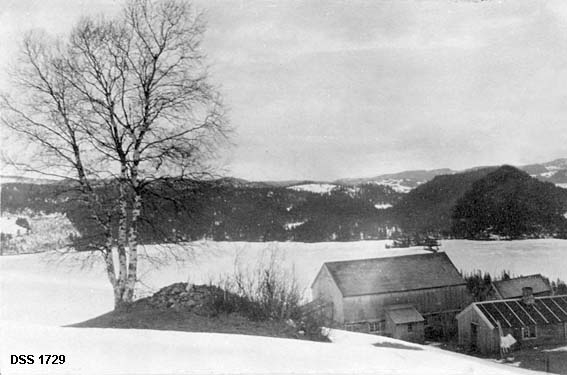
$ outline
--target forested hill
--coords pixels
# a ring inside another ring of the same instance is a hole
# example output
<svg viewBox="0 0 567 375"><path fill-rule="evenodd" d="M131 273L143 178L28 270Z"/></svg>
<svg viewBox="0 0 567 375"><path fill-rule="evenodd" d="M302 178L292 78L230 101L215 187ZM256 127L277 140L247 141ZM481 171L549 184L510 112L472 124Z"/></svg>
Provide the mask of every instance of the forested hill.
<svg viewBox="0 0 567 375"><path fill-rule="evenodd" d="M494 238L567 237L567 190L540 181L513 167L506 166L477 169L465 172L438 176L405 194L387 186L369 183L351 185L305 182L298 185L255 183L227 178L214 181L201 182L185 180L155 184L144 192L141 238L145 243L201 239L205 238L220 241L345 241L392 238L401 234L412 236L432 235L447 238L460 238L483 239ZM3 212L17 213L64 212L81 234L97 233L96 223L78 200L72 185L68 181L50 184L10 183L2 185L1 203ZM102 195L106 200L105 205L111 211L116 209L113 199L117 189L107 185Z"/></svg>
<svg viewBox="0 0 567 375"><path fill-rule="evenodd" d="M526 173L510 166L503 166L475 182L469 190L457 201L453 211L453 223L452 232L455 236L469 238L481 238L493 235L502 236L508 238L551 236L565 237L567 233L567 190L557 187L553 184L539 181L531 177Z"/></svg>
<svg viewBox="0 0 567 375"><path fill-rule="evenodd" d="M511 166L503 166L498 168L484 168L451 175L439 176L411 191L395 206L392 213L405 233L414 234L427 234L458 238L485 239L497 237L510 238L543 237L565 237L567 228L567 190L546 182L542 182Z"/></svg>
<svg viewBox="0 0 567 375"><path fill-rule="evenodd" d="M406 233L427 234L449 236L452 225L453 210L456 203L472 186L475 182L497 168L483 168L461 173L436 176L430 181L419 186L403 197L396 205L393 210L394 217Z"/></svg>
<svg viewBox="0 0 567 375"><path fill-rule="evenodd" d="M392 233L393 227L388 208L399 200L402 194L387 186L368 184L347 187L335 185L308 184L289 187L267 186L223 179L209 182L182 181L154 185L145 191L140 234L145 243L184 240L195 240L205 238L221 241L345 241L367 239L385 239ZM2 185L2 210L10 212L20 212L27 209L33 212L64 212L80 233L97 233L96 226L87 211L77 200L71 185L64 183L44 185L10 183ZM103 196L108 198L107 207L113 209L112 196L115 192L107 186Z"/></svg>

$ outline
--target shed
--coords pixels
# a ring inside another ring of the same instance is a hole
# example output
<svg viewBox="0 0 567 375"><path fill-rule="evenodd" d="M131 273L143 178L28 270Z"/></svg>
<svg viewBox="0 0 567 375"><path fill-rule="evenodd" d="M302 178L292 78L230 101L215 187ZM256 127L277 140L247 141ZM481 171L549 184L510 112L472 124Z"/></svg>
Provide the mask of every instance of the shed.
<svg viewBox="0 0 567 375"><path fill-rule="evenodd" d="M324 263L311 286L313 298L333 302L332 319L349 329L380 334L393 335L392 331L386 326L386 308L396 305L411 305L424 319L425 330L435 331L443 336L457 331L454 316L472 301L464 280L449 258L446 253L425 253L410 255L367 259L363 259Z"/></svg>
<svg viewBox="0 0 567 375"><path fill-rule="evenodd" d="M386 308L386 330L391 333L393 338L408 341L420 343L424 342L424 324L425 320L421 314L411 305L394 305Z"/></svg>
<svg viewBox="0 0 567 375"><path fill-rule="evenodd" d="M548 296L552 294L552 289L547 279L546 279L540 274L533 274L535 275L524 276L503 280L493 282L490 294L495 299L505 299L518 298L522 297L522 293L523 288L528 287L532 288L533 294L535 296Z"/></svg>
<svg viewBox="0 0 567 375"><path fill-rule="evenodd" d="M567 296L554 296L534 297L527 289L523 298L479 302L473 303L457 315L459 344L468 350L481 352L483 354L498 353L500 348L500 334L498 328L498 324L502 326L503 335L511 334L518 342L520 346L531 346L545 344L567 343Z"/></svg>

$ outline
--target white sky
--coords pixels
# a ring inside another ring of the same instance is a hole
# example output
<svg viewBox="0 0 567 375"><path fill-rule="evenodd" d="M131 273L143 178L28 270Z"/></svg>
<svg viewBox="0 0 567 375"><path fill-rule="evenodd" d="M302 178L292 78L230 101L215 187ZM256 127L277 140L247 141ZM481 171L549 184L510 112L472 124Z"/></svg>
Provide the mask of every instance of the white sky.
<svg viewBox="0 0 567 375"><path fill-rule="evenodd" d="M236 131L233 137L234 148L223 153L229 175L251 179L277 180L297 178L323 180L374 175L407 169L460 168L492 164L524 164L547 161L567 155L567 2L560 0L475 0L285 1L223 1L197 0L196 4L207 10L208 20L205 49L213 66L213 78L220 84L230 110L230 120ZM13 59L21 33L30 28L43 28L50 33L65 33L82 13L115 12L121 2L112 0L0 0L0 90L8 86L4 67Z"/></svg>

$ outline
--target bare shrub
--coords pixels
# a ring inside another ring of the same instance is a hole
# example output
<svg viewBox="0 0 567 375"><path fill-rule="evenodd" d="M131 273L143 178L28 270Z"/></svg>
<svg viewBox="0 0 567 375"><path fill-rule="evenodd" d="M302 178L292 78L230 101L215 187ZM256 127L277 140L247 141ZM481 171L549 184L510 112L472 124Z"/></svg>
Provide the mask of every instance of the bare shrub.
<svg viewBox="0 0 567 375"><path fill-rule="evenodd" d="M230 313L237 312L253 320L275 320L300 319L300 305L303 294L299 286L293 270L286 269L276 247L266 250L258 263L253 269L245 268L240 265L237 257L233 274L220 277L214 284L227 292L221 301L216 301L215 304L219 312Z"/></svg>

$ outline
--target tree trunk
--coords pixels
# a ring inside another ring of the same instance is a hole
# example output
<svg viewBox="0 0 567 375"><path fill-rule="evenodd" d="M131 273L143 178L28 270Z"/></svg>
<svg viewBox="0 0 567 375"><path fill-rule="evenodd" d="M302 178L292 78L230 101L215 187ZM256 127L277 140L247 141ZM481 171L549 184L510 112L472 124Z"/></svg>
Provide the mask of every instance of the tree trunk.
<svg viewBox="0 0 567 375"><path fill-rule="evenodd" d="M128 242L129 250L128 276L126 282L124 294L126 301L131 302L133 301L135 286L137 279L137 273L138 255L137 250L138 242L138 219L140 215L142 198L139 192L135 193L132 211L132 216L130 224L130 230Z"/></svg>
<svg viewBox="0 0 567 375"><path fill-rule="evenodd" d="M126 248L128 240L128 201L127 170L124 162L121 169L121 174L119 182L119 219L117 244L118 262L118 275L113 286L115 301L115 309L119 310L132 301L127 299L126 292L128 273L128 258Z"/></svg>

